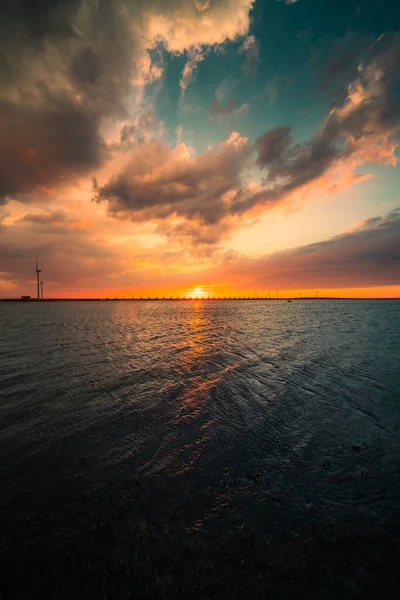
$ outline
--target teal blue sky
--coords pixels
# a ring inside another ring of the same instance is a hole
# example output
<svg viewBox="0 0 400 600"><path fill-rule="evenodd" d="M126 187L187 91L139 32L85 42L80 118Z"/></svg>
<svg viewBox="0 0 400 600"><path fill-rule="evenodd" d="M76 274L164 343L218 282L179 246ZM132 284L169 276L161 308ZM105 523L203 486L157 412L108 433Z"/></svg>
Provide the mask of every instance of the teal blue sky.
<svg viewBox="0 0 400 600"><path fill-rule="evenodd" d="M378 4L370 0L302 0L290 5L274 0L257 0L252 11L250 33L256 39L259 54L248 74L244 73L247 57L240 49L243 45L243 38L205 51L205 58L197 65L193 80L186 93L184 102L180 102L180 78L186 60L184 55L174 55L167 52L162 53L164 73L155 104L156 113L165 124L168 138L172 143L178 126L182 126L189 142L200 152L210 144L225 138L227 129L236 128L251 138L255 138L268 128L278 125L291 125L298 141L308 138L326 115L335 97L335 92L345 83L351 67L356 68L364 53L382 34L400 29L400 9L396 0L385 0ZM247 113L239 122L228 118L210 121L207 116L213 100L219 97L225 102L234 99L236 109L245 103L249 106ZM345 60L349 61L345 73L330 78L326 72L331 62Z"/></svg>
<svg viewBox="0 0 400 600"><path fill-rule="evenodd" d="M302 143L308 140L326 117L332 105L336 102L370 48L381 35L400 30L400 10L397 2L388 0L379 3L369 0L301 0L290 5L274 0L257 0L252 10L249 36L254 36L256 48L254 59L243 51L243 38L204 51L204 58L197 64L193 78L182 100L179 83L186 59L185 55L162 54L164 73L155 98L155 112L165 125L166 137L171 145L175 143L177 127L182 128L182 140L201 154L211 144L217 144L234 130L254 141L263 131L282 125L291 127L297 143ZM349 189L317 207L313 206L314 224L311 231L295 238L294 243L301 243L321 239L371 215L378 215L398 206L399 173L396 167L367 162L357 167L356 172L373 174L373 178ZM210 118L210 109L216 100L224 105L232 101L232 111L217 118ZM248 110L242 117L236 118L233 112L245 104ZM254 253L263 251L259 244L255 244ZM326 219L327 210L331 219Z"/></svg>
<svg viewBox="0 0 400 600"><path fill-rule="evenodd" d="M271 286L291 289L304 279L304 285L343 288L395 287L400 295L400 210L399 192L400 124L400 6L398 0L112 0L31 0L5 0L0 30L0 183L0 293L21 292L29 275L27 256L46 256L47 286L60 296L67 285L77 294L96 295L107 278L107 288L130 294L133 286L145 293L188 289L218 286L233 293L232 278L253 290L268 267ZM61 275L56 265L68 261L68 266Z"/></svg>

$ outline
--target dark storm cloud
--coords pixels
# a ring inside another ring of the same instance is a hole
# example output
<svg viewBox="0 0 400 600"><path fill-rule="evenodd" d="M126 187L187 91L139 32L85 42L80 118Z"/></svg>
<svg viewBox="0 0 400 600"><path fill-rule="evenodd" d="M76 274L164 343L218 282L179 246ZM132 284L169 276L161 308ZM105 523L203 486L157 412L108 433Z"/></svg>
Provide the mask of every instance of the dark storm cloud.
<svg viewBox="0 0 400 600"><path fill-rule="evenodd" d="M105 146L99 134L100 121L105 117L125 117L123 100L129 87L129 79L134 69L131 57L135 50L131 34L120 10L121 2L106 2L90 3L76 0L52 1L5 0L2 5L0 33L0 197L3 203L10 198L29 199L20 195L39 188L63 183L69 178L99 166L106 155Z"/></svg>

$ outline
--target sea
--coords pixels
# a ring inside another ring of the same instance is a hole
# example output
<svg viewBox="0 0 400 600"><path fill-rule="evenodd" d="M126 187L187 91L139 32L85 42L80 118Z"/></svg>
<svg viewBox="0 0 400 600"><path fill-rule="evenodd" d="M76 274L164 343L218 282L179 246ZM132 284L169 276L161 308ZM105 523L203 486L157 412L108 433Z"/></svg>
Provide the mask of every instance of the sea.
<svg viewBox="0 0 400 600"><path fill-rule="evenodd" d="M186 599L398 599L400 595L398 560L400 553L400 300L302 300L255 301L59 302L0 303L0 599Z"/></svg>

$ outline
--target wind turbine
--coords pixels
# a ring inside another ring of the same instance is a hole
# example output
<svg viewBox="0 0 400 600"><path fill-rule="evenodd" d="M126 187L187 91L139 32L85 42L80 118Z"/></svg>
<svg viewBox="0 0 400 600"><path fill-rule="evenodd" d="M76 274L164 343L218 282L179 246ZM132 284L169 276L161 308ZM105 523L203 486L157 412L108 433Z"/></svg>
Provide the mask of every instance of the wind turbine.
<svg viewBox="0 0 400 600"><path fill-rule="evenodd" d="M44 296L43 291L44 282L43 280L40 282L41 290L41 299L42 301Z"/></svg>
<svg viewBox="0 0 400 600"><path fill-rule="evenodd" d="M41 269L39 269L38 261L38 257L36 257L36 268L37 286L37 300L40 300L40 277Z"/></svg>

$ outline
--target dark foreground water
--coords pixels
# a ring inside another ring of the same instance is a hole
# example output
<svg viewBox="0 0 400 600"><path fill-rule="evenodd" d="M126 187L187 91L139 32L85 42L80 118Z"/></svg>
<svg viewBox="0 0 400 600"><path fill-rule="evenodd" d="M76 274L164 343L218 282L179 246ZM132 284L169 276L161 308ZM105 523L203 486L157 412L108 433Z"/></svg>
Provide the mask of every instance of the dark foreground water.
<svg viewBox="0 0 400 600"><path fill-rule="evenodd" d="M269 302L93 303L0 304L0 423L1 498L0 597L32 599L226 598L311 599L399 599L400 589L398 566L400 543L400 301L273 301Z"/></svg>

